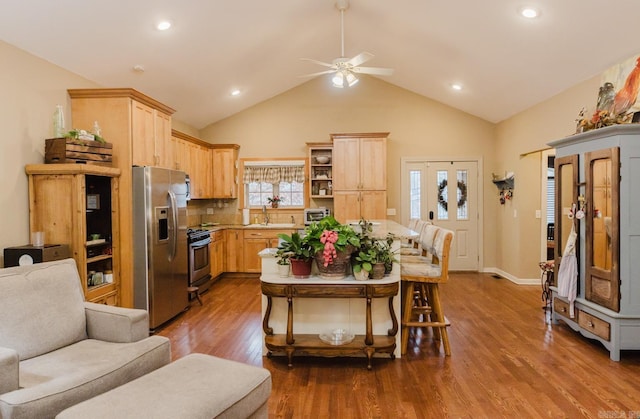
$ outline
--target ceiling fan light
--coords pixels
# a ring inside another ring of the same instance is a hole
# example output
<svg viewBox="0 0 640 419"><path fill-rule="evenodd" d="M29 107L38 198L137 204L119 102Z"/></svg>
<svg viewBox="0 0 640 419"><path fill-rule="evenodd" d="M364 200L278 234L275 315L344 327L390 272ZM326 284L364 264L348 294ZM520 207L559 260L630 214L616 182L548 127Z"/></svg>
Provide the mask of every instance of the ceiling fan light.
<svg viewBox="0 0 640 419"><path fill-rule="evenodd" d="M338 72L333 76L332 81L334 87L343 88L344 86L344 75L341 73L343 72Z"/></svg>
<svg viewBox="0 0 640 419"><path fill-rule="evenodd" d="M350 72L348 72L346 78L347 83L349 87L351 87L358 83L359 79L356 77L354 73Z"/></svg>

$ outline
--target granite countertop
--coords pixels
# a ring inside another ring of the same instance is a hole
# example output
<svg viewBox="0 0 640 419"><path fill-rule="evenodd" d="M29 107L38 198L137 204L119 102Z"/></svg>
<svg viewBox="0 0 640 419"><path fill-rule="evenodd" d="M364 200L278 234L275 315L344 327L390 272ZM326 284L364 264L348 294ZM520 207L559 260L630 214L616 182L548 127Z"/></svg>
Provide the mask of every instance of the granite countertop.
<svg viewBox="0 0 640 419"><path fill-rule="evenodd" d="M190 226L190 228L206 230L211 231L218 231L228 229L278 229L293 230L304 229L305 226L303 225L288 223L272 223L267 225L257 224L241 225L243 224L232 224L210 223L203 224L194 226Z"/></svg>

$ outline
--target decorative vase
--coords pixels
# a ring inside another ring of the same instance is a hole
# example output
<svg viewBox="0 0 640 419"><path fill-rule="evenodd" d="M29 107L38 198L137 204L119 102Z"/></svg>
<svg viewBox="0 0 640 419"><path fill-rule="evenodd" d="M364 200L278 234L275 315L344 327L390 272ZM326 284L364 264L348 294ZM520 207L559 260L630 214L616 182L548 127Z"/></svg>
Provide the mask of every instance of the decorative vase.
<svg viewBox="0 0 640 419"><path fill-rule="evenodd" d="M272 208L278 208L278 204L279 206L278 202L272 202L271 205Z"/></svg>
<svg viewBox="0 0 640 419"><path fill-rule="evenodd" d="M359 272L355 272L353 273L356 280L365 280L369 279L369 272L363 269L362 268Z"/></svg>
<svg viewBox="0 0 640 419"><path fill-rule="evenodd" d="M279 276L284 278L289 276L290 269L290 265L289 264L281 265L283 264L278 264L277 266L278 270L278 274Z"/></svg>
<svg viewBox="0 0 640 419"><path fill-rule="evenodd" d="M371 274L371 278L374 279L381 279L384 277L385 271L385 264L383 263L374 263L373 266Z"/></svg>
<svg viewBox="0 0 640 419"><path fill-rule="evenodd" d="M351 246L347 246L345 250L337 252L337 256L325 267L324 260L323 251L318 251L314 256L319 275L324 278L331 279L340 279L345 278L350 270L350 257L353 250Z"/></svg>
<svg viewBox="0 0 640 419"><path fill-rule="evenodd" d="M299 279L304 278L308 278L311 273L312 263L312 259L307 260L299 259L290 259L291 271L294 277Z"/></svg>

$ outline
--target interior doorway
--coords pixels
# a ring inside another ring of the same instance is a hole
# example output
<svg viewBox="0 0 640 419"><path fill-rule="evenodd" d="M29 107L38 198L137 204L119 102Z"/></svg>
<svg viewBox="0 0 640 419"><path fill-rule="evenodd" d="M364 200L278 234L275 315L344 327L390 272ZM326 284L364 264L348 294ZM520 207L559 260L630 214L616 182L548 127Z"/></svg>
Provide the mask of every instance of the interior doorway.
<svg viewBox="0 0 640 419"><path fill-rule="evenodd" d="M479 164L478 160L442 160L402 159L402 221L406 226L411 218L419 218L431 221L436 225L452 230L455 234L450 255L449 270L478 271L480 267L480 241L481 233L479 200L482 195L480 178Z"/></svg>
<svg viewBox="0 0 640 419"><path fill-rule="evenodd" d="M555 160L555 149L541 151L541 233L541 252L540 261L554 260L555 232L555 172L554 168Z"/></svg>

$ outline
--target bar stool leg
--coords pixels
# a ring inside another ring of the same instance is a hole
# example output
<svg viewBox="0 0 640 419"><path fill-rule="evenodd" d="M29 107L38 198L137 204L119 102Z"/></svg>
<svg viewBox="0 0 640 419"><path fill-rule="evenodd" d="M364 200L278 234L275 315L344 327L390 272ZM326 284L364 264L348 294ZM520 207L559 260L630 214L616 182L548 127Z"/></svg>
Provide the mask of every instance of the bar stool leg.
<svg viewBox="0 0 640 419"><path fill-rule="evenodd" d="M202 301L198 292L200 288L196 287L188 287L187 290L190 296L193 294L201 306L203 305Z"/></svg>
<svg viewBox="0 0 640 419"><path fill-rule="evenodd" d="M409 328L407 325L411 320L413 310L414 294L414 282L403 282L404 294L404 302L402 308L401 336L401 355L405 354L407 349L409 334Z"/></svg>
<svg viewBox="0 0 640 419"><path fill-rule="evenodd" d="M445 355L450 357L451 353L450 346L448 335L446 320L443 311L439 296L439 291L437 282L429 285L430 291L430 295L432 300L431 302L436 319L432 319L438 324L433 326L434 331L438 330L442 343L444 347Z"/></svg>

